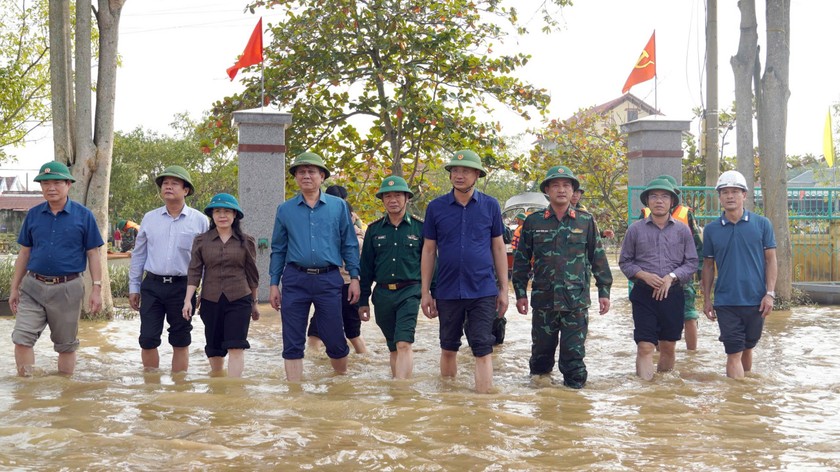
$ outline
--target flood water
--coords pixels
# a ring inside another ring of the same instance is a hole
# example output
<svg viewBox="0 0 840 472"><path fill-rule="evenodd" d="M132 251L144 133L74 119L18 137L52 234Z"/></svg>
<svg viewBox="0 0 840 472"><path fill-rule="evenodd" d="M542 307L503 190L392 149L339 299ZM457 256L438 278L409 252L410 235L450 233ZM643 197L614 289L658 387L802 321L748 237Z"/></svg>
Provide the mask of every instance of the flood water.
<svg viewBox="0 0 840 472"><path fill-rule="evenodd" d="M279 315L265 305L262 319L252 325L244 379L210 378L203 350L203 324L196 317L189 373L179 378L167 373L143 374L137 344L139 318L81 324L78 370L70 379L55 375L56 357L46 332L36 347L37 372L33 378L16 378L10 334L14 319L0 318L0 466L5 470L417 470L429 471L564 470L840 470L840 307L808 307L771 314L755 354L753 373L741 382L725 378L725 358L715 323L700 319L700 351L691 354L679 343L676 370L645 383L634 376L635 347L626 288L620 283L613 288L613 307L607 316L591 315L587 354L590 381L580 392L562 387L562 377L555 371L554 382L532 382L528 375L531 319L510 311L506 343L494 352L495 393L479 395L472 392L472 360L465 346L459 358L459 376L451 381L438 376L437 321L420 316L415 347L415 378L409 381L391 381L385 343L373 321L362 326L371 353L363 356L351 354L348 376L333 376L326 355L308 352L301 385L284 382ZM168 365L172 349L161 348L162 365Z"/></svg>

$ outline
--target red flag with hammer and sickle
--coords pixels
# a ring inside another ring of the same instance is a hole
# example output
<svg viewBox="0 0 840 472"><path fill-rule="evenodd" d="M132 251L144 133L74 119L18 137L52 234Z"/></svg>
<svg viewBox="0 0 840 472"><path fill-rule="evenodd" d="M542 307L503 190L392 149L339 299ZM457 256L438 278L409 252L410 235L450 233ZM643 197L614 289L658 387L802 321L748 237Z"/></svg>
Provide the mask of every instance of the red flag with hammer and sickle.
<svg viewBox="0 0 840 472"><path fill-rule="evenodd" d="M626 93L635 85L651 79L656 76L655 32L655 30L650 39L645 47L622 89L622 93Z"/></svg>

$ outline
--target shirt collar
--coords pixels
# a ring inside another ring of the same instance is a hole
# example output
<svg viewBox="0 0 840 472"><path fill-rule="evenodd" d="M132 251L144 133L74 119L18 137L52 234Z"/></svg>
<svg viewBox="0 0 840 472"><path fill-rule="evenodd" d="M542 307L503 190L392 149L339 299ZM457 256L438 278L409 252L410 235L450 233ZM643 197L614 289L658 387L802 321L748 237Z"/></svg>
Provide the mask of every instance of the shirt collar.
<svg viewBox="0 0 840 472"><path fill-rule="evenodd" d="M184 205L181 210L179 215L176 219L186 218L186 211L188 207L185 202ZM171 218L167 209L166 205L165 205L159 209L160 213L160 214L165 216L169 216Z"/></svg>
<svg viewBox="0 0 840 472"><path fill-rule="evenodd" d="M389 215L386 211L383 217L381 225L384 226L388 225L389 226L395 226L391 223ZM410 220L411 218L410 214L406 211L400 223L401 226L403 223L410 224Z"/></svg>
<svg viewBox="0 0 840 472"><path fill-rule="evenodd" d="M749 217L750 213L748 210L744 209L742 216L739 220L740 223L740 221L749 222ZM722 226L726 226L728 224L732 224L726 217L724 211L721 215L720 220Z"/></svg>
<svg viewBox="0 0 840 472"><path fill-rule="evenodd" d="M454 187L447 195L447 203L451 205L458 202L455 197L455 191ZM471 196L470 200L479 203L480 201L480 197L481 193L477 190L474 189L473 193Z"/></svg>
<svg viewBox="0 0 840 472"><path fill-rule="evenodd" d="M73 206L72 201L69 197L66 197L66 202L64 208L58 213L65 212L69 214L72 214L72 210ZM42 213L47 213L47 212L51 213L49 202L44 202L45 206L43 210L42 209Z"/></svg>
<svg viewBox="0 0 840 472"><path fill-rule="evenodd" d="M646 223L646 224L651 223L653 223L652 217L652 213L651 213L644 219ZM673 218L672 214L668 214L668 223L674 223L677 221Z"/></svg>
<svg viewBox="0 0 840 472"><path fill-rule="evenodd" d="M547 220L555 216L554 208L550 205L548 205L543 213L543 217ZM572 206L570 204L564 216L568 216L573 219L576 219L576 209Z"/></svg>
<svg viewBox="0 0 840 472"><path fill-rule="evenodd" d="M303 192L298 192L296 196L294 198L298 199L297 205L304 204L306 203L306 201L302 193ZM319 204L326 204L326 196L325 192L324 192L319 189Z"/></svg>
<svg viewBox="0 0 840 472"><path fill-rule="evenodd" d="M220 239L220 236L217 230L217 228L214 228L208 231L208 235L209 235L211 240ZM236 232L232 232L231 237L236 239L239 240L239 238Z"/></svg>

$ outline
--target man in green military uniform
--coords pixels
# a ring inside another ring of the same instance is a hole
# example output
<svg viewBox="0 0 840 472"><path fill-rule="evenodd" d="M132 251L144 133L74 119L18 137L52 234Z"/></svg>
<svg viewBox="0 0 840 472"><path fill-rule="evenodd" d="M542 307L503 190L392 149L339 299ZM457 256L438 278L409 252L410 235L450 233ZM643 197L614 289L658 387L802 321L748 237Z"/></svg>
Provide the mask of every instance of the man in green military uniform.
<svg viewBox="0 0 840 472"><path fill-rule="evenodd" d="M423 220L406 213L407 201L414 196L404 179L396 176L384 178L376 197L381 199L386 211L386 215L370 224L364 238L360 263L361 293L359 304L359 315L361 320L368 321L370 316L371 285L376 281L376 287L372 294L372 300L375 306L375 319L386 340L390 354L390 365L393 378L410 379L413 369L413 355L412 350L421 296L421 275L420 266L423 243Z"/></svg>
<svg viewBox="0 0 840 472"><path fill-rule="evenodd" d="M518 312L526 315L528 310L527 288L532 257L534 277L530 304L534 311L532 321L532 352L530 360L530 375L548 375L554 367L554 356L559 343L558 365L566 386L577 389L582 388L587 380L587 372L584 362L588 320L590 276L594 276L598 288L599 312L603 315L609 311L612 276L595 221L590 213L571 207L571 197L580 184L575 175L566 166L555 166L549 169L539 188L549 197L550 205L544 211L531 214L525 221L520 242L514 254L513 280Z"/></svg>

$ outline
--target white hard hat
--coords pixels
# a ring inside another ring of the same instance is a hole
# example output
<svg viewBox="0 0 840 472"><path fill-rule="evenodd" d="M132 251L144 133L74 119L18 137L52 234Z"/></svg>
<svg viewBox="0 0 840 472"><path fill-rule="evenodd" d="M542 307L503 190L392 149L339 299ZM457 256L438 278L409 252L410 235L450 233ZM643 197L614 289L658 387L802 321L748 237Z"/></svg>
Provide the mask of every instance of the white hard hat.
<svg viewBox="0 0 840 472"><path fill-rule="evenodd" d="M724 188L731 187L738 188L746 191L748 190L745 177L739 172L732 169L721 174L716 184L715 190L718 191Z"/></svg>

